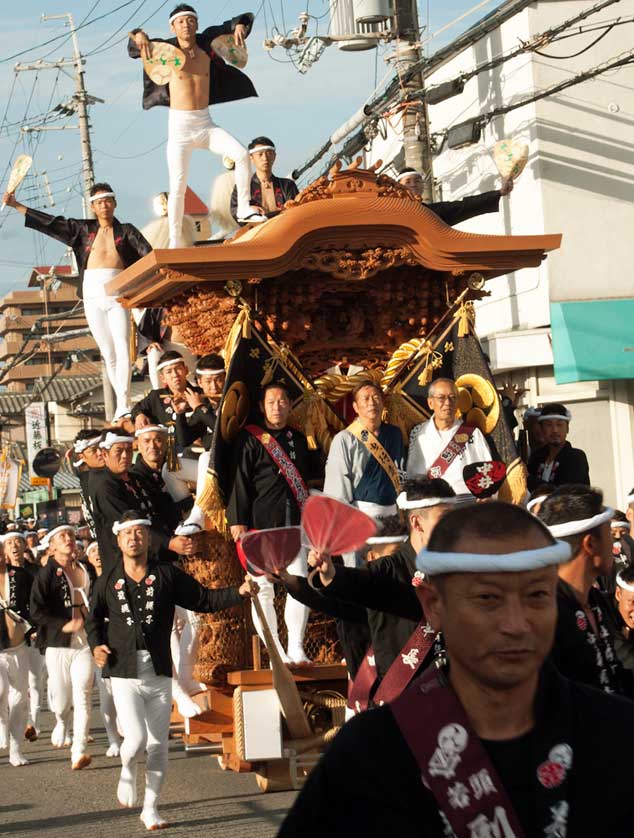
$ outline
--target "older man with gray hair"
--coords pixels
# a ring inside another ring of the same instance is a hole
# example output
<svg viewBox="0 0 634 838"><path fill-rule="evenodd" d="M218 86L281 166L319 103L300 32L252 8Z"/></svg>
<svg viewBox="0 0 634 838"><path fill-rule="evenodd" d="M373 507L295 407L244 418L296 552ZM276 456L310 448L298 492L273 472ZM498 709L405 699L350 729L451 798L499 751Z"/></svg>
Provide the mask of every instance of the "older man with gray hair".
<svg viewBox="0 0 634 838"><path fill-rule="evenodd" d="M458 392L454 381L447 378L437 378L429 387L427 402L432 414L430 419L414 427L410 433L407 467L408 479L423 476L431 478L442 478L449 483L458 496L470 494L463 478L463 467L471 463L492 460L490 448L483 434L477 427L459 419L456 415Z"/></svg>

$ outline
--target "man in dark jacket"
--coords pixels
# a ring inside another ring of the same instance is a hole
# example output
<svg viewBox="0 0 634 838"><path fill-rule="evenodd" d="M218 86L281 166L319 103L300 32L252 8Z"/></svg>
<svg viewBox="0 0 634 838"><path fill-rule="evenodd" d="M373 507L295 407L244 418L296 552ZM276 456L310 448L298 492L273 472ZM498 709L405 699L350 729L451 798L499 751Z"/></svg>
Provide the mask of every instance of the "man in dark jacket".
<svg viewBox="0 0 634 838"><path fill-rule="evenodd" d="M248 146L249 156L255 168L255 173L252 177L250 188L251 204L259 209L263 216L270 217L280 211L286 202L296 197L298 193L298 188L292 179L279 177L273 174L273 168L276 158L276 148L272 140L265 136L260 136L253 139ZM235 186L231 198L231 213L234 219L238 219L237 210L238 200Z"/></svg>
<svg viewBox="0 0 634 838"><path fill-rule="evenodd" d="M214 51L212 43L216 37L233 34L236 47L244 47L253 23L253 15L249 13L240 15L217 26L210 26L198 34L198 15L191 5L181 4L173 9L169 17L170 27L175 36L166 42L180 49L185 57L185 65L174 69L166 85L157 85L144 72L144 88L143 107L147 109L156 105L168 106L170 111L167 150L169 177L168 215L171 247L183 246L182 223L190 157L195 148L207 148L214 153L231 158L235 163L236 186L238 191L238 214L241 221L251 223L265 220L249 202L250 163L247 151L233 136L213 122L208 110L210 105L257 95L251 82L240 70L225 63ZM152 55L152 44L144 30L134 29L127 48L130 57L148 60Z"/></svg>
<svg viewBox="0 0 634 838"><path fill-rule="evenodd" d="M528 463L528 486L531 491L541 484L551 484L557 486L568 484L590 485L588 460L583 450L574 448L567 440L571 414L564 404L550 403L543 406L538 419L545 443L530 456Z"/></svg>
<svg viewBox="0 0 634 838"><path fill-rule="evenodd" d="M117 542L121 557L109 572L104 572L95 585L87 631L95 662L111 680L118 721L124 736L121 751L122 768L117 793L119 804L128 808L136 805L136 775L138 758L147 750L145 793L141 820L149 831L167 826L157 811L158 796L165 777L168 755L172 665L170 642L175 606L209 613L239 605L244 597L251 595L251 586L246 581L240 588L206 589L193 578L171 564L153 562L148 555L150 521L139 512L127 511L115 525Z"/></svg>
<svg viewBox="0 0 634 838"><path fill-rule="evenodd" d="M114 213L117 204L113 188L107 183L96 183L90 191L90 203L96 219L77 219L50 215L17 202L13 193L5 193L3 201L25 216L25 226L49 236L71 247L75 256L81 284L85 312L89 327L102 355L109 379L116 396L115 421L130 412L131 363L129 350L130 338L130 314L108 290L108 285L123 270L150 252L152 248L137 228L130 224L119 222Z"/></svg>

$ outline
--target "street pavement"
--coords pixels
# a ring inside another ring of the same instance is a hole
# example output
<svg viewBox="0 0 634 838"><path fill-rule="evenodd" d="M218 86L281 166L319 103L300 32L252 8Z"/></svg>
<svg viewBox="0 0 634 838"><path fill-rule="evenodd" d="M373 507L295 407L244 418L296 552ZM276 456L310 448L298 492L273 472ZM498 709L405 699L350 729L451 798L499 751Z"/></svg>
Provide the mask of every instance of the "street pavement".
<svg viewBox="0 0 634 838"><path fill-rule="evenodd" d="M116 799L116 788L120 765L119 760L106 758L107 740L95 705L91 733L96 741L88 746L94 761L89 768L76 772L71 772L69 749L57 750L50 745L51 713L43 713L41 735L36 743L25 743L24 754L32 764L22 768L9 767L6 751L0 752L0 835L12 838L34 838L41 835L51 838L131 838L148 834L139 820L140 809L126 810L119 808ZM214 755L207 752L186 752L180 740L174 739L170 744L168 776L161 797L160 812L172 825L164 836L204 836L228 838L273 838L295 796L294 792L263 794L258 791L254 775L221 771ZM143 775L143 765L139 766L139 780Z"/></svg>

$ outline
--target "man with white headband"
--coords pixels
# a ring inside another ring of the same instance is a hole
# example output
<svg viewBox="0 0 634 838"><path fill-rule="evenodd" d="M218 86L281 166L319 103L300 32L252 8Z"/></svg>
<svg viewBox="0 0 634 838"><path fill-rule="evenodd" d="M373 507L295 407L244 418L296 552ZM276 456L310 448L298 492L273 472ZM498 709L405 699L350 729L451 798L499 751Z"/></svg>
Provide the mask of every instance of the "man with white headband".
<svg viewBox="0 0 634 838"><path fill-rule="evenodd" d="M364 709L373 701L382 702L390 700L404 688L424 664L426 658L432 656L435 633L425 632L426 621L412 583L416 575L416 555L427 543L437 523L456 503L454 490L442 479L417 478L406 482L397 499L397 505L406 518L409 536L399 549L368 564L365 570L335 566L330 557L313 554L309 554L309 565L319 570L319 577L311 576L311 584L318 589L322 588L327 596L367 608L371 645L361 676L353 687L354 702ZM403 665L403 655L407 662Z"/></svg>
<svg viewBox="0 0 634 838"><path fill-rule="evenodd" d="M447 659L430 668L391 704L360 715L345 725L309 777L279 833L280 838L357 835L438 838L451 835L461 838L529 838L563 836L629 836L634 815L629 749L615 746L634 722L634 705L567 680L548 661L557 622L557 565L570 557L570 547L555 540L540 522L520 507L494 502L454 508L438 522L427 546L417 557L417 568L426 577L416 591L432 628L443 635Z"/></svg>
<svg viewBox="0 0 634 838"><path fill-rule="evenodd" d="M634 671L634 568L627 567L622 569L616 574L614 600L614 610L617 629L614 639L615 651L623 667L630 672Z"/></svg>
<svg viewBox="0 0 634 838"><path fill-rule="evenodd" d="M15 767L29 764L21 752L21 744L27 728L29 673L29 655L27 639L30 628L29 602L33 578L27 570L9 565L4 547L12 541L24 542L20 534L10 532L0 536L1 547L0 552L0 750L9 747L9 763Z"/></svg>
<svg viewBox="0 0 634 838"><path fill-rule="evenodd" d="M483 193L479 195L469 196L459 200L434 202L425 205L450 226L461 223L473 217L499 211L499 199L509 194L513 190L514 182L512 178L504 178L502 182L500 189ZM425 178L420 172L408 167L403 169L396 175L395 180L410 191L417 198L422 201Z"/></svg>
<svg viewBox="0 0 634 838"><path fill-rule="evenodd" d="M13 193L5 195L3 199L6 204L15 208L25 216L25 226L62 242L72 248L76 261L86 317L91 332L100 350L116 399L114 420L118 420L130 412L131 361L129 352L130 334L130 314L114 297L107 294L106 285L119 273L150 252L151 247L136 227L128 223L121 223L114 214L117 205L113 188L107 183L97 183L90 190L90 204L96 219L77 219L50 215L17 202Z"/></svg>
<svg viewBox="0 0 634 838"><path fill-rule="evenodd" d="M631 673L624 672L615 654L614 639L616 628L608 602L595 585L597 577L610 575L613 567L612 543L610 526L613 510L603 506L603 497L600 490L584 486L561 486L543 501L538 516L549 528L553 536L568 543L571 549L571 559L559 566L558 605L558 619L552 660L563 675L606 692L634 698L634 680Z"/></svg>
<svg viewBox="0 0 634 838"><path fill-rule="evenodd" d="M213 122L208 106L257 95L251 81L236 67L224 62L213 50L212 41L219 36L233 34L236 46L243 47L252 27L253 14L246 13L226 21L221 26L211 26L198 33L198 16L192 5L180 4L173 9L169 17L170 29L175 36L166 42L181 49L185 56L185 65L174 70L166 84L157 85L144 73L144 110L159 105L169 107L167 155L169 178L168 210L170 233L170 247L182 247L182 222L190 159L194 148L205 148L216 154L230 157L235 163L235 178L238 191L238 214L241 222L252 223L265 220L249 202L250 165L247 151L233 136ZM143 30L135 29L130 34L127 53L133 58L150 58L152 53L151 41Z"/></svg>
<svg viewBox="0 0 634 838"><path fill-rule="evenodd" d="M590 485L588 460L583 450L572 447L567 440L572 413L562 404L550 402L542 407L538 420L544 439L544 445L531 453L528 462L528 486L531 491L539 484L548 484L558 486L569 484Z"/></svg>
<svg viewBox="0 0 634 838"><path fill-rule="evenodd" d="M167 768L172 666L170 641L175 605L207 614L240 605L244 597L251 596L251 587L246 581L239 588L207 589L173 564L153 562L149 556L150 521L140 512L130 509L112 526L121 555L116 565L100 577L95 586L88 626L88 632L95 662L111 680L117 714L124 737L120 752L122 769L117 791L118 802L125 807L135 807L137 800L137 763L143 752L147 753L145 772L145 790L141 820L149 831L167 826L157 810L158 798Z"/></svg>
<svg viewBox="0 0 634 838"><path fill-rule="evenodd" d="M85 566L74 558L76 545L73 526L61 523L50 531L48 540L52 555L45 567L41 569L34 582L31 594L31 619L37 627L38 641L45 649L50 707L55 716L56 723L51 736L53 747L61 748L70 743L71 734L70 723L71 711L73 715L72 732L71 765L73 770L83 769L92 762L87 748L91 711L91 696L94 679L94 670L84 624L88 612L91 578Z"/></svg>
<svg viewBox="0 0 634 838"><path fill-rule="evenodd" d="M487 440L479 429L457 417L458 393L454 380L444 378L438 378L429 385L427 402L432 414L430 419L413 427L410 434L407 464L407 474L409 478L420 476L445 479L458 495L471 496L463 477L464 466L472 463L493 460Z"/></svg>
<svg viewBox="0 0 634 838"><path fill-rule="evenodd" d="M273 174L273 168L276 158L276 148L272 140L265 136L260 136L253 139L248 146L249 157L255 168L255 172L251 179L250 186L250 195L251 205L257 208L261 215L268 218L282 210L286 202L295 198L298 194L298 188L292 179L279 177ZM234 187L231 197L231 215L238 221L238 203L237 188Z"/></svg>
<svg viewBox="0 0 634 838"><path fill-rule="evenodd" d="M630 563L634 563L634 488L632 488L626 497L626 506L625 513L629 528L626 534L621 537L621 544L623 552L626 554Z"/></svg>
<svg viewBox="0 0 634 838"><path fill-rule="evenodd" d="M102 451L99 446L102 435L99 429L81 429L75 438L73 445L73 465L78 473L82 499L82 509L84 517L92 536L96 538L96 534L92 504L92 490L91 485L103 475L104 467Z"/></svg>
<svg viewBox="0 0 634 838"><path fill-rule="evenodd" d="M104 428L100 446L103 452L105 469L93 495L93 506L101 559L105 571L109 570L117 561L118 549L117 542L112 531L112 526L124 511L132 505L142 511L151 521L151 550L153 555L162 560L173 560L179 555L191 555L194 551L194 545L191 538L183 536L174 536L169 527L169 523L161 518L161 507L154 508L151 494L144 483L131 470L134 438L121 428Z"/></svg>
<svg viewBox="0 0 634 838"><path fill-rule="evenodd" d="M352 391L352 408L357 418L345 429L334 436L328 455L325 472L324 493L353 505L373 518L383 517L396 513L396 498L399 493L405 458L405 450L401 432L396 426L383 421L384 395L379 385L371 379L359 383ZM355 566L361 557L348 554L343 556L346 566Z"/></svg>
<svg viewBox="0 0 634 838"><path fill-rule="evenodd" d="M179 352L171 350L162 354L157 367L162 386L159 390L153 389L143 398L134 405L132 412L132 419L137 429L145 425L174 425L179 414L188 412L188 407L184 392L189 388L199 390L188 382L189 371L183 357Z"/></svg>

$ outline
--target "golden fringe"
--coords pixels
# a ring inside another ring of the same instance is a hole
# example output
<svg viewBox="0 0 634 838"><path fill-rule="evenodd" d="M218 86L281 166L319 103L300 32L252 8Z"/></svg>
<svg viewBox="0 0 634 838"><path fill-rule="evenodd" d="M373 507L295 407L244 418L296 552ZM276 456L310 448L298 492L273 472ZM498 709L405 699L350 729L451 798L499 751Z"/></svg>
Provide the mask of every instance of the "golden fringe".
<svg viewBox="0 0 634 838"><path fill-rule="evenodd" d="M225 368L228 370L230 362L240 336L246 339L251 338L251 311L249 306L244 304L241 308L230 330L221 353L225 361Z"/></svg>
<svg viewBox="0 0 634 838"><path fill-rule="evenodd" d="M327 407L323 397L313 391L305 390L301 400L291 413L290 423L301 430L307 438L309 448L314 451L326 439L330 440L332 436L329 429L327 418Z"/></svg>
<svg viewBox="0 0 634 838"><path fill-rule="evenodd" d="M200 495L196 497L196 503L203 511L215 530L228 540L228 530L225 512L225 508L222 497L218 480L216 475L208 471L206 476L204 489Z"/></svg>
<svg viewBox="0 0 634 838"><path fill-rule="evenodd" d="M520 504L525 500L527 489L527 467L519 457L510 464L507 467L507 476L498 493L498 499L504 501L515 504Z"/></svg>
<svg viewBox="0 0 634 838"><path fill-rule="evenodd" d="M406 401L398 390L385 393L385 401L384 418L388 423L396 425L401 431L405 446L408 444L410 432L415 425L420 423L428 418L422 410L418 411L412 407L410 403Z"/></svg>
<svg viewBox="0 0 634 838"><path fill-rule="evenodd" d="M462 302L456 316L459 321L458 326L458 337L465 337L473 331L475 326L475 309L472 301Z"/></svg>

